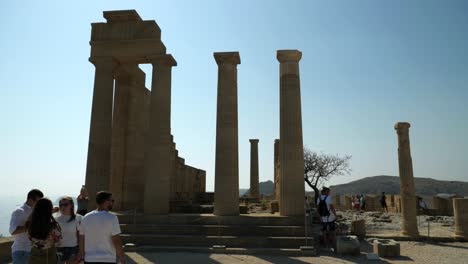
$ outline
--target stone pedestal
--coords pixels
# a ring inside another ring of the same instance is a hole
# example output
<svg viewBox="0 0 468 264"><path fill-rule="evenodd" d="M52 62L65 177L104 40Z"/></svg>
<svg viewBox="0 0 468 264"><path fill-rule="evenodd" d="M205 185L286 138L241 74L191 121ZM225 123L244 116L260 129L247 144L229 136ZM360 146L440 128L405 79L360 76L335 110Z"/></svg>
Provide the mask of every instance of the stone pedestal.
<svg viewBox="0 0 468 264"><path fill-rule="evenodd" d="M238 114L237 91L237 65L240 64L240 57L238 52L221 52L213 54L218 65L217 110L216 137L215 177L214 214L220 216L232 216L239 215L239 193L238 164Z"/></svg>
<svg viewBox="0 0 468 264"><path fill-rule="evenodd" d="M377 239L373 241L373 252L381 257L395 257L400 256L400 244L394 240L390 239Z"/></svg>
<svg viewBox="0 0 468 264"><path fill-rule="evenodd" d="M303 145L302 127L301 104L299 69L299 61L303 53L297 50L277 50L277 58L280 63L280 153L280 166L281 170L280 175L280 214L284 216L295 216L304 215L304 199L305 195L304 184L304 168Z"/></svg>
<svg viewBox="0 0 468 264"><path fill-rule="evenodd" d="M250 196L257 199L260 197L259 190L259 172L258 151L258 146L259 140L257 139L250 139L251 146L250 161Z"/></svg>
<svg viewBox="0 0 468 264"><path fill-rule="evenodd" d="M109 189L111 151L112 118L113 102L114 70L117 64L112 57L93 57L89 59L95 66L95 75L90 127L88 151L85 183L89 194L89 198L90 202L87 208L90 210L95 208L95 196L98 191Z"/></svg>
<svg viewBox="0 0 468 264"><path fill-rule="evenodd" d="M468 240L468 198L454 198L453 201L454 214L455 222L455 236L459 238L461 238L465 240Z"/></svg>
<svg viewBox="0 0 468 264"><path fill-rule="evenodd" d="M336 252L339 254L351 254L356 255L360 254L360 244L359 239L355 236L337 236L336 239Z"/></svg>
<svg viewBox="0 0 468 264"><path fill-rule="evenodd" d="M365 237L366 233L366 226L365 219L358 219L360 220L355 220L351 222L351 234L360 237Z"/></svg>
<svg viewBox="0 0 468 264"><path fill-rule="evenodd" d="M409 133L410 124L405 122L399 122L401 123L396 123L394 127L397 132L398 138L398 159L399 163L400 185L401 204L402 216L402 222L401 227L403 235L408 236L415 237L419 235L417 224L417 218L416 206L417 198L415 194L412 160L410 148Z"/></svg>
<svg viewBox="0 0 468 264"><path fill-rule="evenodd" d="M147 214L169 214L170 184L170 180L173 170L172 155L171 124L170 120L171 116L171 71L172 67L178 65L171 54L154 56L148 58L153 66L153 74L152 81L149 132L147 138L147 146L145 162L145 188L144 211Z"/></svg>

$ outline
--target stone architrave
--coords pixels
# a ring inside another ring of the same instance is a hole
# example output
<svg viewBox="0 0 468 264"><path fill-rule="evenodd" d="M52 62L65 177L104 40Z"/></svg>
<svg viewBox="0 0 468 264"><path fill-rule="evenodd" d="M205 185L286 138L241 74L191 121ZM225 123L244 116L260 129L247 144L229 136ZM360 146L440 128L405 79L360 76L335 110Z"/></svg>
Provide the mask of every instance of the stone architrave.
<svg viewBox="0 0 468 264"><path fill-rule="evenodd" d="M287 216L295 216L304 215L304 200L305 194L303 173L304 169L303 146L301 107L300 81L299 72L299 61L303 54L297 50L277 50L277 58L280 63L280 171L280 215Z"/></svg>
<svg viewBox="0 0 468 264"><path fill-rule="evenodd" d="M171 73L172 67L177 65L175 59L170 54L158 55L147 58L153 66L150 112L149 130L147 138L147 146L145 162L145 169L144 212L147 214L168 214L170 207L170 181L173 170L172 156L171 123Z"/></svg>
<svg viewBox="0 0 468 264"><path fill-rule="evenodd" d="M257 139L250 139L251 146L250 161L250 196L257 199L260 197L259 188L259 169L258 150L258 146L259 140Z"/></svg>
<svg viewBox="0 0 468 264"><path fill-rule="evenodd" d="M398 158L399 164L400 186L402 217L401 226L402 234L406 236L415 237L419 235L417 224L417 218L416 205L417 199L415 192L413 173L413 168L410 148L409 133L410 124L405 122L398 122L394 127L397 132L398 138Z"/></svg>
<svg viewBox="0 0 468 264"><path fill-rule="evenodd" d="M95 66L95 75L90 127L87 161L85 184L88 190L90 202L88 209L90 209L94 206L95 196L98 191L104 190L108 190L110 177L111 145L112 123L113 100L114 86L114 71L117 64L115 60L111 57L91 57L90 60Z"/></svg>
<svg viewBox="0 0 468 264"><path fill-rule="evenodd" d="M239 190L238 167L238 112L237 89L237 65L240 64L240 57L238 52L219 52L213 54L218 66L217 109L216 141L215 174L214 214L221 216L232 216L239 215Z"/></svg>
<svg viewBox="0 0 468 264"><path fill-rule="evenodd" d="M453 201L454 216L455 222L455 237L460 238L466 240L468 240L468 198L454 198Z"/></svg>
<svg viewBox="0 0 468 264"><path fill-rule="evenodd" d="M279 152L280 139L275 139L274 144L274 191L275 199L279 201L280 197L280 171Z"/></svg>

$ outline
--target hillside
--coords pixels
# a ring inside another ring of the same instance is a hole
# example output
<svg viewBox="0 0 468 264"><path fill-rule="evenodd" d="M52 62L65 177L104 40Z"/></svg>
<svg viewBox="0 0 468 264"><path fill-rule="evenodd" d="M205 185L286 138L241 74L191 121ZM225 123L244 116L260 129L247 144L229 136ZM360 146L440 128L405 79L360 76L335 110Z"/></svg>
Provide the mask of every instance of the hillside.
<svg viewBox="0 0 468 264"><path fill-rule="evenodd" d="M331 189L334 194L379 194L384 191L388 194L397 194L400 192L399 187L400 182L398 176L374 176L361 179L345 184L331 186ZM453 193L468 197L468 182L454 181L444 181L427 178L415 178L415 183L416 193L419 195L426 195L431 196L440 193Z"/></svg>
<svg viewBox="0 0 468 264"><path fill-rule="evenodd" d="M274 188L274 183L270 180L268 181L259 183L259 190L260 194L267 195L273 194ZM248 196L249 189L240 189L239 191L239 195L242 196L242 195L247 194Z"/></svg>

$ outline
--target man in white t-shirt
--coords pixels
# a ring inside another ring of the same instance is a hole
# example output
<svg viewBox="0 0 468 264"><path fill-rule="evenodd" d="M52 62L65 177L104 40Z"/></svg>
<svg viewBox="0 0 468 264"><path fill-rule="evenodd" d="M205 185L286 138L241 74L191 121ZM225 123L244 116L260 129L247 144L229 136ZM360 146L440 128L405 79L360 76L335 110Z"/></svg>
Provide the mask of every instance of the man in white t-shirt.
<svg viewBox="0 0 468 264"><path fill-rule="evenodd" d="M125 260L119 235L121 232L117 216L110 213L114 201L111 192L99 191L96 196L97 209L87 214L83 217L80 233L80 251L77 258L80 259L84 256L84 260L86 264L101 263L117 263L117 256L119 259L119 263L125 264Z"/></svg>
<svg viewBox="0 0 468 264"><path fill-rule="evenodd" d="M321 192L321 194L318 198L316 202L317 202L317 208L322 224L322 234L325 245L328 248L334 247L335 243L335 231L336 227L335 223L336 219L336 212L332 202L332 198L330 195L330 188L324 187Z"/></svg>
<svg viewBox="0 0 468 264"><path fill-rule="evenodd" d="M16 208L13 212L11 216L10 222L9 229L10 234L14 237L14 241L12 247L12 256L13 264L27 264L31 249L31 242L29 239L27 229L25 225L37 201L44 196L40 190L34 189L28 193L27 197L27 201L22 205Z"/></svg>

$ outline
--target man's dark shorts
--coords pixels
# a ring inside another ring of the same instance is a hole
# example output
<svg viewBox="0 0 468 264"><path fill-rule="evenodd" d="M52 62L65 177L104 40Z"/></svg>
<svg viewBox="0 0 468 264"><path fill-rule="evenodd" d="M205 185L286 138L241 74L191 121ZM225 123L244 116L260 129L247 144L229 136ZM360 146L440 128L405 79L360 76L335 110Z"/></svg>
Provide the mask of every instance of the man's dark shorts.
<svg viewBox="0 0 468 264"><path fill-rule="evenodd" d="M335 221L331 221L333 222L323 222L322 225L322 231L328 231L326 232L335 231L336 227Z"/></svg>
<svg viewBox="0 0 468 264"><path fill-rule="evenodd" d="M60 247L58 248L57 249L57 254L59 257L61 261L67 261L74 260L78 252L78 247Z"/></svg>

